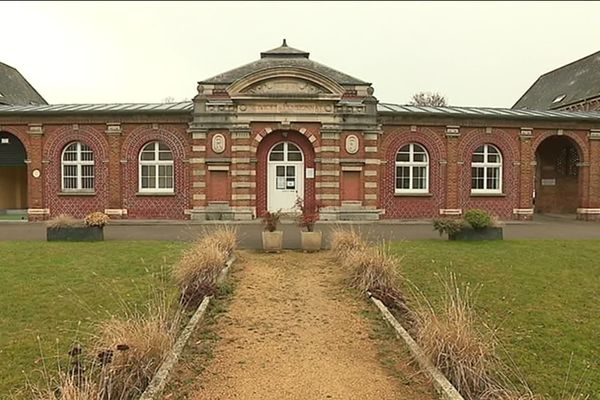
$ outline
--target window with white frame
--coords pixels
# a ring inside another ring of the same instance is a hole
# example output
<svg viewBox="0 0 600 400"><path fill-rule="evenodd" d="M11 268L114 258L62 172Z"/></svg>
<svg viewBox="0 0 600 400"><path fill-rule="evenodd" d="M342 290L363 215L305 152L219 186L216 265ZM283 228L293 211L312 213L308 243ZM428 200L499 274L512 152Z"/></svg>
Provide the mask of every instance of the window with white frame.
<svg viewBox="0 0 600 400"><path fill-rule="evenodd" d="M486 144L477 148L473 154L471 162L472 176L472 180L471 193L501 193L502 189L502 157L499 150L494 145Z"/></svg>
<svg viewBox="0 0 600 400"><path fill-rule="evenodd" d="M94 157L92 149L86 144L79 142L75 142L66 146L63 151L61 160L62 180L62 191L72 191L93 192L94 188Z"/></svg>
<svg viewBox="0 0 600 400"><path fill-rule="evenodd" d="M427 193L429 189L428 185L429 169L429 160L427 152L421 145L415 143L411 143L402 147L396 155L395 167L396 169L396 174L395 193Z"/></svg>
<svg viewBox="0 0 600 400"><path fill-rule="evenodd" d="M172 193L174 190L174 171L173 156L171 151L164 143L156 141L146 144L142 149L139 156L139 192L159 192Z"/></svg>

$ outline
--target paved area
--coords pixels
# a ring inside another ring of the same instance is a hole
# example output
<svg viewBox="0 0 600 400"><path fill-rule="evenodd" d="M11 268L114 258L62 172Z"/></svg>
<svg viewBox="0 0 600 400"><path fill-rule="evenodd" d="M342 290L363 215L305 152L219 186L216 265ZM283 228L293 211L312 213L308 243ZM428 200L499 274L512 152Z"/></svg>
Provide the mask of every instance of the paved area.
<svg viewBox="0 0 600 400"><path fill-rule="evenodd" d="M368 304L343 289L343 271L332 263L327 253L304 254L297 252L285 252L278 254L267 254L245 251L240 254L240 263L235 270L236 290L226 313L219 317L215 330L220 339L214 351L214 357L202 372L186 380L192 387L186 396L189 400L212 399L370 399L385 400L390 399L431 400L435 398L425 377L410 366L409 354L400 351L399 367L384 366L379 358L377 341L372 336L372 322L360 314Z"/></svg>
<svg viewBox="0 0 600 400"><path fill-rule="evenodd" d="M536 216L536 220L531 222L523 222L509 221L504 224L504 239L600 239L600 222L575 221L574 216L545 216ZM215 222L203 223L188 221L140 221L124 220L113 222L105 228L105 240L192 240L206 230L212 229L219 224ZM403 240L442 239L433 229L430 221L380 221L355 223L343 222L339 223L319 222L315 228L323 232L325 246L329 243L329 234L337 225L352 226L359 230L371 240ZM45 240L45 223L31 223L16 221L0 221L0 240ZM262 247L261 234L263 227L259 221L236 223L238 228L241 248L257 249ZM300 230L293 221L284 221L279 228L284 231L284 248L299 248L300 238Z"/></svg>

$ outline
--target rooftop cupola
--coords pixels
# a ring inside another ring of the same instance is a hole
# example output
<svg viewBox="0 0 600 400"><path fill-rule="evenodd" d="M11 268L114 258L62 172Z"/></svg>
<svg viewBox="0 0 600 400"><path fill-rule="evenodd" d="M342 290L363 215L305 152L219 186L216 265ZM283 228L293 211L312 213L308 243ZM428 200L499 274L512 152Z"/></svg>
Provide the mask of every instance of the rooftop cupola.
<svg viewBox="0 0 600 400"><path fill-rule="evenodd" d="M281 46L265 52L261 52L261 58L309 58L309 53L307 52L290 47L287 44L286 39L283 39L283 42Z"/></svg>

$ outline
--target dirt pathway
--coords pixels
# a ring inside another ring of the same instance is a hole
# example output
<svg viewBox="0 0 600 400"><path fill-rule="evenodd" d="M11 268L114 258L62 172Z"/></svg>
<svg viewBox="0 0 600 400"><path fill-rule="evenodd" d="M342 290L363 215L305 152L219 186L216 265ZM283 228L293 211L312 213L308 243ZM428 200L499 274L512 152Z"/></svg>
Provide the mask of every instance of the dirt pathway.
<svg viewBox="0 0 600 400"><path fill-rule="evenodd" d="M195 380L194 385L197 389L190 399L409 399L413 400L433 398L426 385L414 382L423 378L416 377L414 369L406 367L399 371L382 365L376 345L370 337L373 332L370 321L360 315L366 304L342 290L340 269L333 266L326 253L310 254L287 252L280 254L266 254L243 252L236 277L239 281L232 301L226 314L220 316L215 331L220 337L214 356L207 368Z"/></svg>

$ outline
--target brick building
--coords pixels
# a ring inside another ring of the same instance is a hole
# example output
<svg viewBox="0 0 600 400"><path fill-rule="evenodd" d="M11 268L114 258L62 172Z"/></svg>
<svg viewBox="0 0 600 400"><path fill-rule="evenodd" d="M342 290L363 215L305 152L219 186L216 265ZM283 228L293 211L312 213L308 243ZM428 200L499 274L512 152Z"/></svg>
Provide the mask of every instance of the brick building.
<svg viewBox="0 0 600 400"><path fill-rule="evenodd" d="M462 214L468 208L485 208L503 219L530 219L536 212L576 214L581 219L593 219L600 215L600 113L461 107L428 107L404 106L378 102L371 84L310 60L308 53L284 45L262 53L259 60L198 83L194 102L151 104L0 105L0 209L26 209L32 221L66 213L79 217L93 211L104 211L113 218L152 219L252 219L268 210L290 210L299 195L308 203L321 205L321 219L410 219Z"/></svg>

